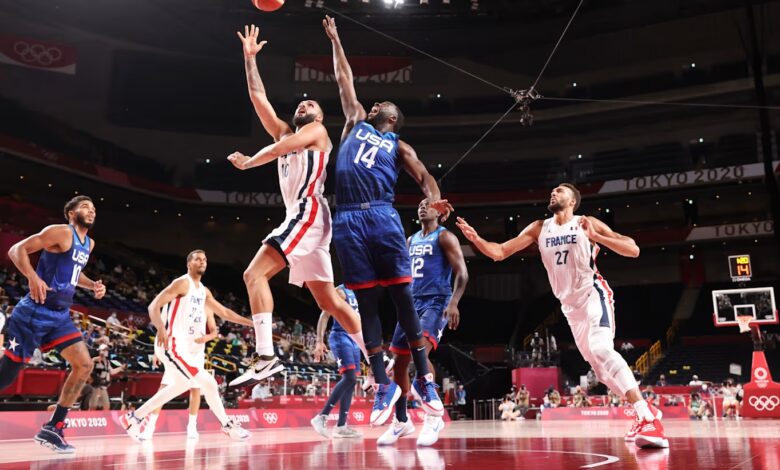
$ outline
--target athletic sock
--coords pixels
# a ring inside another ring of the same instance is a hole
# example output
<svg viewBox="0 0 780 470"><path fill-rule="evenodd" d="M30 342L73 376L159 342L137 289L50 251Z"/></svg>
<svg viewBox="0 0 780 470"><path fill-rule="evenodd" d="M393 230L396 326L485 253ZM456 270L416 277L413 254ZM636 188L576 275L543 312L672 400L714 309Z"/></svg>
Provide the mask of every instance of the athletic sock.
<svg viewBox="0 0 780 470"><path fill-rule="evenodd" d="M651 422L655 420L655 416L651 413L647 402L643 399L636 402L632 405L636 412L638 417L643 420Z"/></svg>
<svg viewBox="0 0 780 470"><path fill-rule="evenodd" d="M384 384L386 385L390 383L390 381L386 374L384 360L384 354L382 350L378 352L368 356L369 364L371 365L371 369L374 375L374 379L377 384Z"/></svg>
<svg viewBox="0 0 780 470"><path fill-rule="evenodd" d="M197 414L193 415L191 414L189 415L188 426L191 426L196 427L197 425L197 420L198 416Z"/></svg>
<svg viewBox="0 0 780 470"><path fill-rule="evenodd" d="M57 404L50 420L47 424L55 427L56 428L61 429L64 422L66 418L69 409L58 404Z"/></svg>
<svg viewBox="0 0 780 470"><path fill-rule="evenodd" d="M416 372L416 377L419 378L427 376L429 374L427 357L426 350L425 346L421 346L417 347L410 347L411 354L414 364Z"/></svg>
<svg viewBox="0 0 780 470"><path fill-rule="evenodd" d="M256 342L256 351L258 355L265 356L274 356L272 329L272 313L268 312L264 312L262 313L257 313L252 315L252 319L254 327Z"/></svg>

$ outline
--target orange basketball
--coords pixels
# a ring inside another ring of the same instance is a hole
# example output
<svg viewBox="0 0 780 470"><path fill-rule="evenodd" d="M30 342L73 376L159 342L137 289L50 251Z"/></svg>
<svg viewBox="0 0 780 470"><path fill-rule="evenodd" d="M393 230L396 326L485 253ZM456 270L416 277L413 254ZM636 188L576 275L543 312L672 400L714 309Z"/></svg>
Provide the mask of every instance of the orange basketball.
<svg viewBox="0 0 780 470"><path fill-rule="evenodd" d="M253 5L260 10L267 12L275 11L282 7L284 3L284 0L252 0Z"/></svg>

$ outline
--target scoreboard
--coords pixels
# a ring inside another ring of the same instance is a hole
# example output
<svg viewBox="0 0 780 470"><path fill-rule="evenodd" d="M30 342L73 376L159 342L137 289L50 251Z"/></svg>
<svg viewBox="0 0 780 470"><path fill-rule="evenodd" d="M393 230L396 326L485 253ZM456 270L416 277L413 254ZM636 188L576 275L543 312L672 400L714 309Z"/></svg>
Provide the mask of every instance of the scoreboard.
<svg viewBox="0 0 780 470"><path fill-rule="evenodd" d="M752 269L750 255L744 254L746 255L736 255L728 257L730 275L733 282L743 282L750 281L752 277Z"/></svg>

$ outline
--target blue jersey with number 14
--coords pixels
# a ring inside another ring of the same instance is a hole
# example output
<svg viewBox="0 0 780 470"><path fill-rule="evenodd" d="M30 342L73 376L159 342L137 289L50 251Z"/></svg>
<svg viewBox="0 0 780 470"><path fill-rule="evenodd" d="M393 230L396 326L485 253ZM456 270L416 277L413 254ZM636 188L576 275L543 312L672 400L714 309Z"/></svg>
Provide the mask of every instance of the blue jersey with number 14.
<svg viewBox="0 0 780 470"><path fill-rule="evenodd" d="M89 258L91 241L87 235L82 243L75 230L71 225L73 237L71 249L62 253L55 253L43 251L36 268L36 273L46 284L50 289L47 293L44 306L52 310L61 310L70 308L80 275Z"/></svg>
<svg viewBox="0 0 780 470"><path fill-rule="evenodd" d="M336 182L336 195L338 204L356 204L374 202L393 202L395 186L401 167L398 155L398 146L399 136L393 132L383 133L364 121L359 121L341 144L338 153L335 172Z"/></svg>
<svg viewBox="0 0 780 470"><path fill-rule="evenodd" d="M415 298L426 296L448 296L452 295L451 281L452 269L439 243L439 237L446 229L440 225L436 230L425 236L421 230L411 237L409 244L409 253L412 264L412 291Z"/></svg>

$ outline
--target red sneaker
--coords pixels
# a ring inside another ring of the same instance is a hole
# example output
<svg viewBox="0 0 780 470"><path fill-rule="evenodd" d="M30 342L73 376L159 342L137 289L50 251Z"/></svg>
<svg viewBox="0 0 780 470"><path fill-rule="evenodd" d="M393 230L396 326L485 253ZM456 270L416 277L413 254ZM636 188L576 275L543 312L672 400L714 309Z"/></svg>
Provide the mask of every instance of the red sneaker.
<svg viewBox="0 0 780 470"><path fill-rule="evenodd" d="M635 415L635 420L631 427L625 436L625 441L630 442L634 442L636 435L642 427L643 421L638 415ZM648 402L648 406L650 411L653 415L656 420L660 420L664 414L660 410Z"/></svg>
<svg viewBox="0 0 780 470"><path fill-rule="evenodd" d="M668 440L665 437L663 427L658 419L651 422L645 420L641 426L635 437L635 444L641 448L668 448L669 446Z"/></svg>

